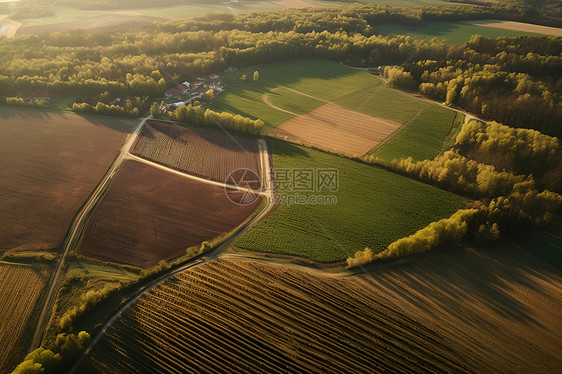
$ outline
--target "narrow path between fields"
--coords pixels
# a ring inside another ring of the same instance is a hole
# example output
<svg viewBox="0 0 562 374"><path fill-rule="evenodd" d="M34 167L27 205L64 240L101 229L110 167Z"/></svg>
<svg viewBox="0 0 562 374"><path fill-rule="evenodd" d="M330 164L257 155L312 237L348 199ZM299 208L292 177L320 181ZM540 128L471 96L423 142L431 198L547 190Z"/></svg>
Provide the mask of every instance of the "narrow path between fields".
<svg viewBox="0 0 562 374"><path fill-rule="evenodd" d="M82 206L73 220L62 246L62 255L58 262L56 271L48 286L48 290L33 336L29 352L40 347L44 333L50 318L52 310L56 297L55 289L69 251L76 246L91 214L102 198L116 177L123 162L129 159L141 162L168 172L203 183L244 191L265 196L269 203L272 192L269 178L271 178L267 146L264 139L258 139L258 145L260 152L260 159L262 171L262 176L266 182L260 191L238 186L213 181L182 172L139 157L130 153L144 125L153 116L149 116L141 120L134 132L128 136L108 171ZM269 205L264 210L272 209Z"/></svg>
<svg viewBox="0 0 562 374"><path fill-rule="evenodd" d="M116 312L104 325L98 333L92 340L90 344L69 371L70 374L74 373L91 350L103 335L107 329L124 311L130 307L141 297L147 292L173 276L183 271L216 259L224 249L228 248L233 242L250 229L257 223L266 217L275 207L270 197L273 193L273 188L272 173L265 172L266 183L263 188L263 194L267 196L267 206L253 218L247 222L243 224L218 246L213 249L194 258L188 263L176 269L170 270L148 284ZM266 143L264 139L258 139L259 145L262 170L269 171L271 167L269 160L269 154Z"/></svg>
<svg viewBox="0 0 562 374"><path fill-rule="evenodd" d="M271 90L272 92L279 89L285 89L304 96L323 102L327 104L331 104L338 105L330 101L313 96L297 90L284 86L280 86ZM296 116L299 116L299 114L290 111L279 107L273 104L269 99L269 95L267 94L263 94L262 97L262 101L267 105L272 108L276 110Z"/></svg>
<svg viewBox="0 0 562 374"><path fill-rule="evenodd" d="M296 116L300 115L299 114L286 110L276 106L270 102L268 94L263 94L262 97L262 101L268 106L276 110L286 113Z"/></svg>
<svg viewBox="0 0 562 374"><path fill-rule="evenodd" d="M145 122L153 116L149 116L141 120L134 132L128 136L108 171L82 206L71 223L69 230L62 245L62 255L59 260L56 270L50 281L48 290L33 336L30 348L30 352L41 345L43 335L46 327L49 321L50 314L47 313L53 309L56 296L55 289L62 271L68 253L75 245L79 240L90 213L91 213L108 187L115 177L120 166L128 153L131 146L133 145Z"/></svg>
<svg viewBox="0 0 562 374"><path fill-rule="evenodd" d="M281 86L275 89L285 89L296 93L307 97L312 98L319 101L329 104L333 104L333 102L323 99L313 96L297 90L285 86Z"/></svg>
<svg viewBox="0 0 562 374"><path fill-rule="evenodd" d="M253 189L216 181L193 175L187 172L181 171L136 155L130 152L130 148L132 148L133 142L124 159L128 159L140 162L167 172L200 182L225 188L235 189L241 191L245 191L251 193L255 193L268 196L269 192L265 188L264 174L269 172L269 169L266 169L263 163L263 159L267 153L267 146L264 139L257 139L260 156L262 179L262 190L256 190ZM187 124L178 122L159 119L156 121L176 124L184 126Z"/></svg>

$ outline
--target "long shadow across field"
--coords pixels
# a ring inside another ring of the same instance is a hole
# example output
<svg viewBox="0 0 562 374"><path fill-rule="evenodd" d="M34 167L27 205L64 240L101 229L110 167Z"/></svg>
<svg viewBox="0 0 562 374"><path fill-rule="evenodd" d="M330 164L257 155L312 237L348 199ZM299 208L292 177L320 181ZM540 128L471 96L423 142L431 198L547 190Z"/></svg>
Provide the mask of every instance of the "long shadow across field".
<svg viewBox="0 0 562 374"><path fill-rule="evenodd" d="M390 265L392 269L386 270L377 269L381 264L368 267L369 272L376 277L378 282L384 282L384 288L396 297L432 316L438 317L443 312L455 314L466 308L467 303L476 303L484 305L496 314L504 318L543 327L534 314L532 309L512 294L516 289L525 288L540 294L545 289L541 282L549 282L553 277L560 280L561 273L547 264L539 260L526 250L493 247L474 249L459 247L450 250L451 253L439 253L421 256L421 260L412 261L405 264ZM399 284L389 281L395 277L405 280ZM418 297L411 289L423 294L423 298Z"/></svg>
<svg viewBox="0 0 562 374"><path fill-rule="evenodd" d="M120 132L127 133L131 132L131 123L132 119L127 119L119 117L84 114L69 112L61 112L53 110L34 108L20 107L0 106L0 119L6 121L15 120L38 121L51 122L55 121L66 116L76 116L96 126L107 127Z"/></svg>

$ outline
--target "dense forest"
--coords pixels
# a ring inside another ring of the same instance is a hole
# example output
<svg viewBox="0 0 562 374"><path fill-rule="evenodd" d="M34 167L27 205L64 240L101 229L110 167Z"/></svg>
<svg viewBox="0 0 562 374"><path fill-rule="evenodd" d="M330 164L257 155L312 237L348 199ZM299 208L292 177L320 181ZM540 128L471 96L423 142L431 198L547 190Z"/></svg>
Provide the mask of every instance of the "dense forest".
<svg viewBox="0 0 562 374"><path fill-rule="evenodd" d="M462 3L489 7L497 11L504 11L508 14L518 14L518 18L522 21L560 27L560 22L562 22L562 2L558 0L499 0L495 1L483 0L443 0L453 3Z"/></svg>
<svg viewBox="0 0 562 374"><path fill-rule="evenodd" d="M432 160L414 161L410 158L385 162L369 156L366 161L384 166L415 179L470 197L474 201L447 218L434 222L413 234L392 243L380 253L375 253L369 248L359 251L347 260L348 266L352 267L378 260L384 260L427 251L442 245L461 241L490 242L548 224L554 215L559 215L562 207L562 196L554 191L560 192L562 184L562 150L559 140L534 130L513 128L495 123L483 123L474 119L463 125L452 148Z"/></svg>
<svg viewBox="0 0 562 374"><path fill-rule="evenodd" d="M456 105L483 118L493 120L516 127L523 127L536 129L551 135L560 135L562 119L562 105L560 100L562 92L562 80L560 74L562 70L562 38L531 38L527 37L490 39L475 36L462 47L433 47L428 50L418 50L403 68L386 69L386 73L391 83L406 88L418 88L420 93L450 105Z"/></svg>
<svg viewBox="0 0 562 374"><path fill-rule="evenodd" d="M425 41L406 36L383 36L374 34L373 25L392 22L415 24L437 20L457 20L500 17L492 8L463 6L408 8L353 4L339 7L290 10L236 15L228 14L213 14L186 20L154 24L143 29L122 33L103 31L78 31L0 39L0 53L5 57L0 63L0 102L14 102L13 96L26 96L35 89L48 90L52 96L77 96L89 103L76 108L105 113L135 115L133 108L111 108L112 98L125 97L138 99L123 100L122 103L144 103L136 108L141 115L149 106L143 98L156 99L177 80L189 79L221 70L233 64L240 67L296 58L313 57L340 61L357 66L403 65L403 71L395 70L390 83L408 86L436 99L465 108L479 116L511 125L537 129L551 135L560 135L562 82L560 78L562 43L560 37L531 37L488 39L477 36L460 48L437 41Z"/></svg>

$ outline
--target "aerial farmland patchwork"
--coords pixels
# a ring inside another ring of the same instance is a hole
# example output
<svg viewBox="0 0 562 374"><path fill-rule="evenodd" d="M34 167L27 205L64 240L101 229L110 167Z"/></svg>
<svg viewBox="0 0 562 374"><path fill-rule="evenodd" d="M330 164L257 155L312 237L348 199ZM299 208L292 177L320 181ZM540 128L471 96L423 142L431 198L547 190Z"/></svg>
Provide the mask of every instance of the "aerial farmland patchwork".
<svg viewBox="0 0 562 374"><path fill-rule="evenodd" d="M398 0L333 1L315 0L266 1L128 0L0 0L0 355L0 374L109 373L345 373L382 372L559 373L562 366L562 179L561 5L555 0L531 3L520 0Z"/></svg>

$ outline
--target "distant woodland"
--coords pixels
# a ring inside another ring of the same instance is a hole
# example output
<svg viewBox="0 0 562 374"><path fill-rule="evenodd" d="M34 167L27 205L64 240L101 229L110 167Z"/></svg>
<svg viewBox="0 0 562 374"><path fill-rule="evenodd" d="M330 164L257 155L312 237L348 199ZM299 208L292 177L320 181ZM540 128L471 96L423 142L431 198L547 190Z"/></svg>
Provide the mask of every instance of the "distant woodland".
<svg viewBox="0 0 562 374"><path fill-rule="evenodd" d="M0 39L0 54L4 57L0 62L0 100L11 102L13 97L40 89L56 96L74 96L94 100L91 106L104 110L108 105L94 105L116 97L126 97L129 108L123 111L131 115L146 112L152 101L146 98L156 99L177 80L188 79L222 70L231 65L241 67L289 59L312 57L340 61L355 66L402 65L402 68L386 69L389 80L395 85L416 90L428 96L465 109L481 117L517 127L533 128L554 136L561 135L562 107L560 100L562 92L562 43L561 38L540 36L490 39L476 36L462 47L450 46L440 41L426 41L407 36L381 36L374 33L372 26L387 23L420 24L425 22L493 18L525 19L529 16L517 6L505 7L502 2L496 7L467 6L403 8L355 4L340 7L303 9L235 15L229 14L213 14L186 20L158 23L139 30L121 33L102 31L78 31Z"/></svg>

